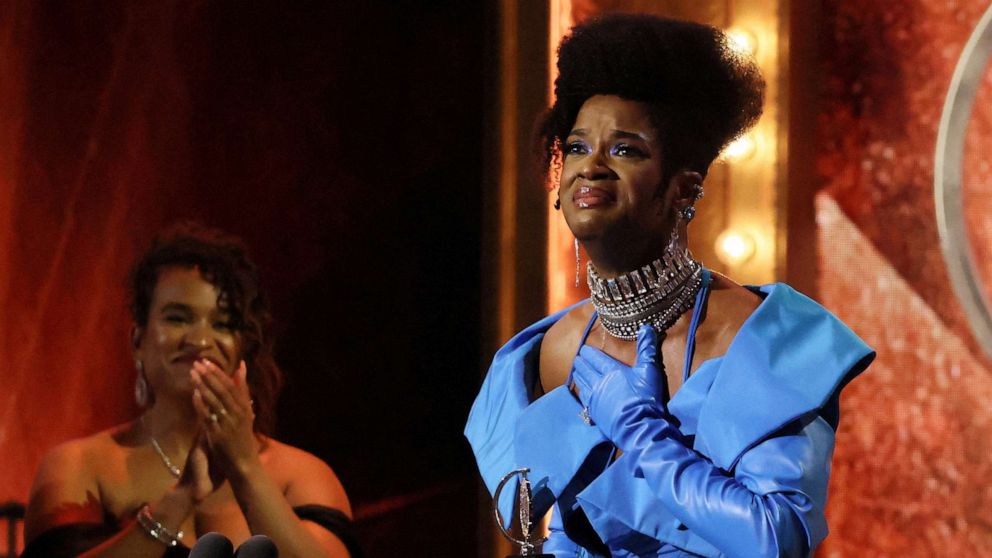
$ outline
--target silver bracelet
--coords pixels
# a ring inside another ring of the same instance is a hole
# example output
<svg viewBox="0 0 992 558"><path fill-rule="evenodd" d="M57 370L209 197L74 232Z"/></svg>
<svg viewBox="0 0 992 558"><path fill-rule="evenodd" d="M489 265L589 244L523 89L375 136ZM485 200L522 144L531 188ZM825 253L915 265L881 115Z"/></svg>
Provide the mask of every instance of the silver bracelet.
<svg viewBox="0 0 992 558"><path fill-rule="evenodd" d="M184 535L183 531L179 530L174 534L159 522L152 517L150 506L146 504L139 509L136 518L137 522L149 536L169 547L176 547L182 539Z"/></svg>

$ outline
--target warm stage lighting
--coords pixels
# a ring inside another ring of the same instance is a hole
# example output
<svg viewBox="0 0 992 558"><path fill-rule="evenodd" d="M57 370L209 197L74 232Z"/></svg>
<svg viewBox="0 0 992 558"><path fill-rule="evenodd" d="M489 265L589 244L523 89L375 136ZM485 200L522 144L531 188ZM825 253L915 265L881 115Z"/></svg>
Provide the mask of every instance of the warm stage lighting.
<svg viewBox="0 0 992 558"><path fill-rule="evenodd" d="M742 28L735 27L727 30L726 33L729 40L729 45L734 51L747 56L753 57L757 54L758 44L756 35L750 31Z"/></svg>
<svg viewBox="0 0 992 558"><path fill-rule="evenodd" d="M721 233L716 240L716 252L719 259L728 266L736 266L749 260L754 254L756 250L756 244L754 238L748 233L732 229L728 229Z"/></svg>
<svg viewBox="0 0 992 558"><path fill-rule="evenodd" d="M747 134L735 140L725 147L721 153L720 158L730 162L734 162L746 160L753 156L757 149L757 142L753 134Z"/></svg>

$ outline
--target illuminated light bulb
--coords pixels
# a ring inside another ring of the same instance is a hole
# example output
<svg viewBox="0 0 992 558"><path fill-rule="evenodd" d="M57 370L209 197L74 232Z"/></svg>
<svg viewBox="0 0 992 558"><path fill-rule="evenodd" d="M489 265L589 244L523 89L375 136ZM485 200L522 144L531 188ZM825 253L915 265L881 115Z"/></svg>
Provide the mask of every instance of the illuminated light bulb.
<svg viewBox="0 0 992 558"><path fill-rule="evenodd" d="M732 50L738 53L752 57L756 56L758 45L757 37L754 33L746 29L735 27L727 30L726 34L729 40L729 45Z"/></svg>
<svg viewBox="0 0 992 558"><path fill-rule="evenodd" d="M716 249L717 257L725 264L731 266L739 265L750 259L754 254L756 250L756 243L754 238L748 233L733 229L729 229L722 232L718 237L716 241Z"/></svg>
<svg viewBox="0 0 992 558"><path fill-rule="evenodd" d="M751 133L738 138L725 147L720 156L721 159L733 162L745 160L753 156L757 149L757 143L755 138Z"/></svg>

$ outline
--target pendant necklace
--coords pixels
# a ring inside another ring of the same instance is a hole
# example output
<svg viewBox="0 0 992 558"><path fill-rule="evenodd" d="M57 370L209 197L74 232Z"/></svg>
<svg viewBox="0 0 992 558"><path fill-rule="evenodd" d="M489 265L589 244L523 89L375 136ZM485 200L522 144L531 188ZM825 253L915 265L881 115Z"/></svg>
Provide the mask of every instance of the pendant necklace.
<svg viewBox="0 0 992 558"><path fill-rule="evenodd" d="M164 465L172 476L177 479L181 477L182 473L182 469L174 464L161 447L156 438L152 435L150 430L145 425L143 414L139 419L143 429L147 429L152 446Z"/></svg>

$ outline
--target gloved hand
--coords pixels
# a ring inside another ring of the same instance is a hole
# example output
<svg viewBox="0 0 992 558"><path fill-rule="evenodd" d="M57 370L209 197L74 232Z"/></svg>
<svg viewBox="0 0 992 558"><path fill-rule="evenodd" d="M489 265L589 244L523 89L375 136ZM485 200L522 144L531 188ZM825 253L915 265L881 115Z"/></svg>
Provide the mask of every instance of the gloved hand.
<svg viewBox="0 0 992 558"><path fill-rule="evenodd" d="M573 378L579 390L579 399L586 408L589 416L615 445L625 450L624 433L644 418L665 418L668 414L663 402L667 393L667 378L657 356L657 334L651 325L643 325L638 333L636 362L633 367L629 367L593 347L583 346L575 360Z"/></svg>
<svg viewBox="0 0 992 558"><path fill-rule="evenodd" d="M812 548L808 526L822 523L825 482L828 475L833 432L823 419L814 420L801 430L793 426L753 447L741 459L733 475L719 469L703 456L689 447L662 403L666 382L657 360L653 329L646 325L639 330L635 366L629 367L591 347L583 347L575 360L573 377L579 390L579 398L603 434L625 453L622 459L633 460L635 476L643 479L652 492L685 527L728 556L753 557L807 556Z"/></svg>

